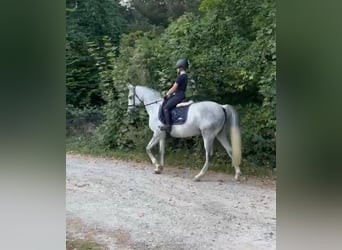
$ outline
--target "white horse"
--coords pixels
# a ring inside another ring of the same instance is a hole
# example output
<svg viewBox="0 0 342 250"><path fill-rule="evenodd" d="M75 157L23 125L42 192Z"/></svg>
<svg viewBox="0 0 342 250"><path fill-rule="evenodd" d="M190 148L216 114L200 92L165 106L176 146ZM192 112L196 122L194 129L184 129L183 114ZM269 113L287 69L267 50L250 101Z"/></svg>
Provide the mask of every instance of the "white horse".
<svg viewBox="0 0 342 250"><path fill-rule="evenodd" d="M238 180L241 173L239 166L241 162L241 144L240 131L235 110L229 105L222 105L209 101L204 101L192 104L189 108L187 119L185 123L181 125L172 125L172 129L170 135L174 137L181 138L196 136L201 134L203 138L205 151L206 161L199 174L195 176L194 180L199 181L201 177L205 174L208 168L210 156L213 156L213 143L215 138L220 142L232 160L232 164L235 169L235 179ZM159 109L163 100L160 93L155 90L141 86L134 86L130 84L128 86L129 91L128 98L128 112L130 112L143 103L149 116L149 127L153 132L153 136L146 148L147 153L155 167L154 173L158 174L162 172L164 164L165 142L166 132L160 130L161 122L158 117ZM159 163L150 150L159 142L159 154L160 158ZM231 147L227 139L228 129L230 129Z"/></svg>

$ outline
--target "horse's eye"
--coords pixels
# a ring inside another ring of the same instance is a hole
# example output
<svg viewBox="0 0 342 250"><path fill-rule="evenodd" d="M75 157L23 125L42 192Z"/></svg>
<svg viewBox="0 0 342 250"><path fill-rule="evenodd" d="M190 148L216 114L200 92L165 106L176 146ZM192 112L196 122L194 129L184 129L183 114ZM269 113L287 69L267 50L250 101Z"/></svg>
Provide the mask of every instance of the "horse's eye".
<svg viewBox="0 0 342 250"><path fill-rule="evenodd" d="M134 97L130 96L129 99L132 100L133 98Z"/></svg>

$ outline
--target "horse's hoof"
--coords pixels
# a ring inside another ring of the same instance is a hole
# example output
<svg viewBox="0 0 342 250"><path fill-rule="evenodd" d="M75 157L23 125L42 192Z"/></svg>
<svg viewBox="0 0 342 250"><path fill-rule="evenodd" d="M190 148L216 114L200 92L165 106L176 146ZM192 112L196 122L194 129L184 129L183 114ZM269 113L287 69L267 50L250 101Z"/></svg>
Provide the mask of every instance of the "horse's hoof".
<svg viewBox="0 0 342 250"><path fill-rule="evenodd" d="M158 164L155 169L154 172L156 174L161 174L163 169L163 166L162 166Z"/></svg>
<svg viewBox="0 0 342 250"><path fill-rule="evenodd" d="M248 181L248 177L246 176L240 176L240 180L243 181Z"/></svg>
<svg viewBox="0 0 342 250"><path fill-rule="evenodd" d="M237 183L239 183L244 179L242 177L238 177L238 178L235 177L231 179L233 180L233 181Z"/></svg>
<svg viewBox="0 0 342 250"><path fill-rule="evenodd" d="M197 177L193 178L194 183L195 182L199 182L200 180L200 178L195 178Z"/></svg>

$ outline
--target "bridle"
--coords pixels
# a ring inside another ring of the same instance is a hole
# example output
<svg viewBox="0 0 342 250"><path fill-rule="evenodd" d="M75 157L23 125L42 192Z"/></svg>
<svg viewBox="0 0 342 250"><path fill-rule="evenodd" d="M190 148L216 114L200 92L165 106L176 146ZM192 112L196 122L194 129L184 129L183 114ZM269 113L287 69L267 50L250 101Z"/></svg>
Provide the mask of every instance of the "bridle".
<svg viewBox="0 0 342 250"><path fill-rule="evenodd" d="M133 104L127 106L130 107L139 107L139 106L135 104L135 98L136 96L138 100L142 103L143 103L143 102L140 97L136 94L136 88L134 85L133 90ZM164 99L161 99L157 100L153 102L146 104L144 104L145 107L150 105L155 104L163 100Z"/></svg>

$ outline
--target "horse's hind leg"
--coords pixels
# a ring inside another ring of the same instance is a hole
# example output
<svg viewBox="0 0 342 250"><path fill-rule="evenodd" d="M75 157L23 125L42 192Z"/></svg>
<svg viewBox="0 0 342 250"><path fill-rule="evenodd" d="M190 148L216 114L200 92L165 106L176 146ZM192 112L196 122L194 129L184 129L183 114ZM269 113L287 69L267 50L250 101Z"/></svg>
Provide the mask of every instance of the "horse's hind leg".
<svg viewBox="0 0 342 250"><path fill-rule="evenodd" d="M230 158L232 158L232 149L228 141L227 136L227 132L226 130L222 130L216 137L218 141L219 141L226 151ZM241 173L240 171L240 167L238 166L234 166L235 170L235 180L238 180Z"/></svg>
<svg viewBox="0 0 342 250"><path fill-rule="evenodd" d="M206 160L204 165L201 170L199 174L195 176L194 180L197 181L199 181L202 176L206 173L209 166L210 156L212 155L212 151L213 145L214 137L210 136L203 136L204 145L206 153Z"/></svg>

